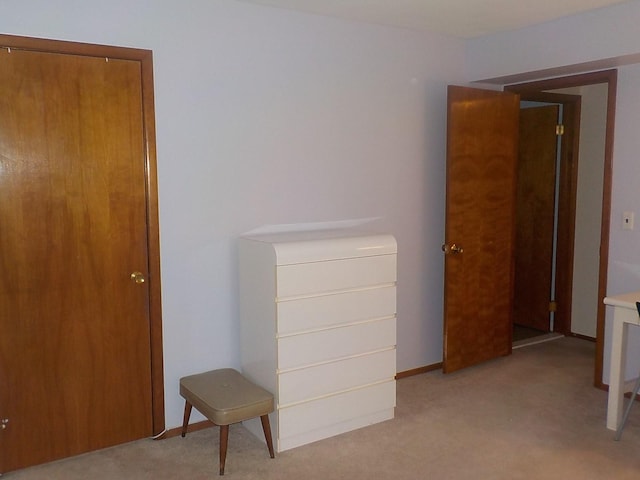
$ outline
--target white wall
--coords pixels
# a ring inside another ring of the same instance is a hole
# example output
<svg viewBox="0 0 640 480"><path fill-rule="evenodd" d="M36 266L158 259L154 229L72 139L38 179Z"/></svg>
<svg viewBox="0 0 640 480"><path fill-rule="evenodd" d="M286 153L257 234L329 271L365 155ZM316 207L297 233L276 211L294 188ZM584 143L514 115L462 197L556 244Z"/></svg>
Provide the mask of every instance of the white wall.
<svg viewBox="0 0 640 480"><path fill-rule="evenodd" d="M640 222L636 219L634 231L622 230L622 215L624 211L635 211L638 219L640 214L640 138L637 133L640 122L640 65L633 65L619 69L616 114L613 168L613 185L607 294L611 295L640 290ZM640 366L640 332L638 327L631 327L629 338L627 378L637 377ZM609 307L607 314L606 337L610 337L610 321L613 313ZM607 341L605 345L605 361L609 355L610 345ZM604 377L608 384L608 362L605 362ZM635 20L640 21L640 16Z"/></svg>
<svg viewBox="0 0 640 480"><path fill-rule="evenodd" d="M571 333L595 338L597 333L598 286L599 278L599 254L600 248L605 142L608 87L605 83L571 88L553 90L553 92L577 95L581 96L579 143L579 154L577 180L574 254L571 317Z"/></svg>
<svg viewBox="0 0 640 480"><path fill-rule="evenodd" d="M613 161L613 182L607 295L640 290L640 225L632 232L622 230L622 211L640 212L638 153L640 144L637 128L640 121L640 65L628 63L640 60L640 38L637 27L640 22L640 1L632 1L620 5L520 30L483 37L467 42L467 72L471 80L481 80L521 75L525 78L548 75L550 69L593 61L603 67L619 65ZM637 367L640 363L640 349L629 348L630 355L628 377L637 376ZM608 383L609 325L612 313L608 310L605 341L604 381ZM631 335L630 344L640 345L640 335Z"/></svg>
<svg viewBox="0 0 640 480"><path fill-rule="evenodd" d="M640 138L637 133L640 122L640 64L619 69L618 82L614 151L612 208L608 294L616 294L640 289L640 225L637 220L634 231L622 230L622 212L627 211L634 211L640 216Z"/></svg>
<svg viewBox="0 0 640 480"><path fill-rule="evenodd" d="M640 16L640 1L634 0L610 7L595 10L530 27L472 39L466 45L468 78L475 80L482 80L548 69L570 70L563 67L582 64L593 67L604 68L628 63L632 61L640 62L640 35L638 35L638 20ZM602 61L609 58L609 62Z"/></svg>
<svg viewBox="0 0 640 480"><path fill-rule="evenodd" d="M599 273L599 252L600 248L605 142L607 103L607 84L600 84L578 87L564 92L582 95L581 112L579 154L577 183L574 254L571 329L572 333L594 338L597 334L598 287Z"/></svg>
<svg viewBox="0 0 640 480"><path fill-rule="evenodd" d="M236 253L235 241L239 234L263 225L337 221L377 217L374 228L395 234L399 244L398 367L400 371L439 362L442 356L442 253L444 207L446 84L463 82L464 42L444 37L301 14L227 0L58 0L3 0L0 4L0 33L152 49L154 53L163 295L166 415L168 428L180 425L183 405L177 390L179 376L213 368L239 365Z"/></svg>

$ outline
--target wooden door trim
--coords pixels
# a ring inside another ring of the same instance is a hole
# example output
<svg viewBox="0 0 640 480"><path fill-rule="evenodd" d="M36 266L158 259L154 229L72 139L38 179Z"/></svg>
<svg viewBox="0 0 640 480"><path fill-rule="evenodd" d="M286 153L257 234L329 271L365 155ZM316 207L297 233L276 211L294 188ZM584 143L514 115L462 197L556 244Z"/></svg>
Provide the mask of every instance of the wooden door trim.
<svg viewBox="0 0 640 480"><path fill-rule="evenodd" d="M598 289L598 299L596 337L596 354L594 372L594 385L599 388L605 388L602 378L603 368L605 317L605 307L603 301L606 294L609 251L609 237L611 210L612 172L616 96L617 90L617 69L600 71L506 86L504 89L517 93L537 92L556 89L598 84L606 84L608 89L605 140L601 229Z"/></svg>
<svg viewBox="0 0 640 480"><path fill-rule="evenodd" d="M0 48L9 48L19 50L28 50L51 53L100 57L138 61L141 69L144 148L145 152L146 201L148 256L149 260L148 271L149 307L151 360L152 410L153 436L163 432L165 428L163 358L160 259L157 172L152 52L148 50L26 37L0 34Z"/></svg>

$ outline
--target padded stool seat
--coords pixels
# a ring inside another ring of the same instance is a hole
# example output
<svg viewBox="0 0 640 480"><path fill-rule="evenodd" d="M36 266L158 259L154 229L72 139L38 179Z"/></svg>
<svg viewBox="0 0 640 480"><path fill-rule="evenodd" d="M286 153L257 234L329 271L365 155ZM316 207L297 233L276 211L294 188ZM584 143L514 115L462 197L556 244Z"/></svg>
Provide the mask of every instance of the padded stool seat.
<svg viewBox="0 0 640 480"><path fill-rule="evenodd" d="M220 426L220 475L224 475L228 438L228 425L257 417L261 418L262 425L271 458L275 457L274 453L268 414L274 410L274 399L271 393L251 382L234 369L226 368L188 376L180 379L180 394L185 400L185 407L182 431L182 438L186 435L192 407L194 407L213 423Z"/></svg>

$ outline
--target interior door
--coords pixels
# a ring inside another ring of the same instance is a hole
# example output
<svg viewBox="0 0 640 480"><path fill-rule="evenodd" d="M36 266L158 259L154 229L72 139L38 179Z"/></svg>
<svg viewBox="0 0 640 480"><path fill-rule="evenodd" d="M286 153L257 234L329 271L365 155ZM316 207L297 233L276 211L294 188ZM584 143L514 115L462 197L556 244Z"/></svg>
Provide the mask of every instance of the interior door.
<svg viewBox="0 0 640 480"><path fill-rule="evenodd" d="M516 205L516 240L513 323L546 332L550 331L550 302L552 298L552 281L557 145L556 125L558 125L559 109L558 104L520 109L520 131Z"/></svg>
<svg viewBox="0 0 640 480"><path fill-rule="evenodd" d="M0 433L0 473L149 436L152 432L152 415L148 272L145 158L140 63L133 61L17 50L0 49L0 271L0 413L4 427Z"/></svg>
<svg viewBox="0 0 640 480"><path fill-rule="evenodd" d="M450 372L510 353L511 347L514 256L516 171L518 146L519 96L513 93L492 91L450 86L448 90L447 177L445 243L444 344L443 371Z"/></svg>

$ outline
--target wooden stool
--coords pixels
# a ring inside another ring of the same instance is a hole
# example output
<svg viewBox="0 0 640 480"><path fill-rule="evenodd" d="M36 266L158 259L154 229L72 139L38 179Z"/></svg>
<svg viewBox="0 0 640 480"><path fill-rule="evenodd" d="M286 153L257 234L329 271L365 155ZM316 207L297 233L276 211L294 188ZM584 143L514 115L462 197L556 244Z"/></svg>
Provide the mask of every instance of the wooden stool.
<svg viewBox="0 0 640 480"><path fill-rule="evenodd" d="M275 458L268 414L274 410L274 400L272 394L249 381L236 370L228 368L210 371L181 378L180 383L180 395L185 398L185 406L183 423L181 436L185 437L192 407L194 407L212 422L220 427L220 475L224 474L228 440L229 425L260 416L266 441L271 458Z"/></svg>

